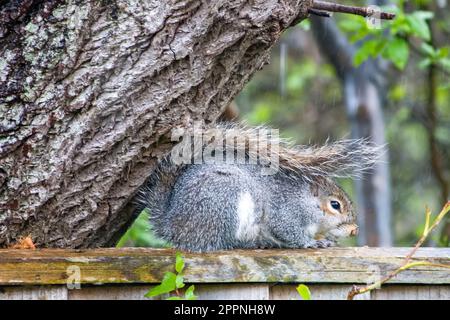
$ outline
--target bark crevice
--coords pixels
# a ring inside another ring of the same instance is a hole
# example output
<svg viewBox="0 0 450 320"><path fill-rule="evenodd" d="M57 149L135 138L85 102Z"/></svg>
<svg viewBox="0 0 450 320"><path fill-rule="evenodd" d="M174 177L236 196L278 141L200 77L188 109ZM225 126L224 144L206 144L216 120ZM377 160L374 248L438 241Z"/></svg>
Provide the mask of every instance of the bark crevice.
<svg viewBox="0 0 450 320"><path fill-rule="evenodd" d="M30 233L38 246L82 248L111 245L132 219L129 201L154 168L157 160L170 150L169 136L172 128L190 126L194 121L213 122L254 73L267 61L269 50L284 30L295 20L306 18L312 0L256 1L251 4L244 0L226 1L133 1L127 0L107 1L25 1L9 0L0 10L0 247Z"/></svg>

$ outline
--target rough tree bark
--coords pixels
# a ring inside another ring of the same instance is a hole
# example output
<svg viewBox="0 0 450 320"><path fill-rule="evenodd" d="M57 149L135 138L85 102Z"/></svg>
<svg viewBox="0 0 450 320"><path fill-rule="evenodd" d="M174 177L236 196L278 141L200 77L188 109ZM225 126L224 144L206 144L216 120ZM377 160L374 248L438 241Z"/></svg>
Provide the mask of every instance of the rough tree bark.
<svg viewBox="0 0 450 320"><path fill-rule="evenodd" d="M173 127L189 125L198 120L208 123L215 120L253 74L267 62L269 50L284 29L306 17L312 0L292 0L274 1L260 0L208 1L190 0L144 1L122 0L109 1L91 0L9 0L0 3L0 247L30 233L38 245L49 247L70 247L79 248L111 245L130 221L131 212L123 209L154 167L156 159L170 149L168 138Z"/></svg>

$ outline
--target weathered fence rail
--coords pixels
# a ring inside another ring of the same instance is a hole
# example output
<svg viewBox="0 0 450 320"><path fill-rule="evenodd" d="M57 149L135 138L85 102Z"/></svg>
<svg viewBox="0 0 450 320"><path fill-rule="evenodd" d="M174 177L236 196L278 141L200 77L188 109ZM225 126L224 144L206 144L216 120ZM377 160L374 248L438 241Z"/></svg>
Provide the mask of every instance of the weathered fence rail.
<svg viewBox="0 0 450 320"><path fill-rule="evenodd" d="M397 268L411 248L363 248L345 248L294 250L236 250L201 254L183 253L185 260L185 282L196 284L196 294L202 299L285 299L298 298L295 288L298 283L306 283L310 288L313 299L344 299L353 284L364 284ZM150 249L136 248L112 249L78 250L51 249L33 250L0 250L0 299L144 299L144 294L154 285L160 282L165 272L173 270L175 251L166 249ZM381 289L356 297L360 299L450 299L450 269L426 266L419 266L401 273ZM429 261L439 264L450 264L450 248L422 248L417 251L413 261ZM75 289L79 284L82 289Z"/></svg>

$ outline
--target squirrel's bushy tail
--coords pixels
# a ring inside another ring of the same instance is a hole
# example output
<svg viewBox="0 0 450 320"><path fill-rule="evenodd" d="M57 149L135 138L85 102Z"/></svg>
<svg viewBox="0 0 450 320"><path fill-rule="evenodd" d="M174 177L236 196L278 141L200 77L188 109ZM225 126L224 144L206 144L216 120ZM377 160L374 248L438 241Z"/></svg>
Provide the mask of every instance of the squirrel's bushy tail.
<svg viewBox="0 0 450 320"><path fill-rule="evenodd" d="M168 155L159 162L157 167L138 192L138 193L134 199L135 209L137 215L145 209L149 209L152 219L157 219L163 216L167 211L172 189L180 173L184 169L185 165L175 165L171 160L170 155Z"/></svg>
<svg viewBox="0 0 450 320"><path fill-rule="evenodd" d="M305 180L311 181L317 178L348 177L358 177L373 166L380 158L383 153L384 146L377 146L368 139L348 139L330 143L326 142L323 146L297 146L288 140L280 138L277 133L266 127L251 127L241 124L221 123L210 129L186 130L183 137L192 136L202 137L203 145L193 151L192 158L202 159L202 153L206 145L205 141L226 138L220 142L227 152L245 152L247 158L257 159L256 163L264 164L271 163L276 158L278 162L279 169L285 172L291 172ZM136 209L141 211L146 208L150 209L151 216L156 219L164 215L170 201L171 191L179 175L189 163L179 163L169 155L159 162L158 167L141 189L135 199ZM175 156L179 153L177 149L182 148L184 143L185 150L191 150L191 141L187 139L175 147ZM240 137L227 140L227 135L232 129L235 134L231 137ZM265 146L263 151L259 150L259 146ZM217 136L217 130L223 132ZM187 160L192 160L190 155Z"/></svg>
<svg viewBox="0 0 450 320"><path fill-rule="evenodd" d="M371 142L369 138L353 139L346 139L333 142L327 142L321 146L303 146L295 145L289 140L281 138L269 128L263 126L255 127L249 127L244 124L220 124L219 128L235 130L239 133L239 136L244 138L237 148L245 148L247 155L252 158L257 158L264 163L268 163L274 159L274 155L278 157L279 166L282 170L295 172L307 180L316 177L350 177L357 178L370 169L378 162L384 152L384 146L378 146ZM269 153L261 152L254 148L248 148L249 145L267 145L272 146L277 145L277 148L269 148ZM236 148L236 141L226 141L226 148Z"/></svg>
<svg viewBox="0 0 450 320"><path fill-rule="evenodd" d="M283 146L280 152L280 165L284 168L303 173L305 176L312 177L316 176L321 177L349 177L358 178L365 172L372 168L376 162L378 162L383 153L384 146L378 146L373 143L367 138L361 139L350 139L342 140L330 143L326 143L322 146Z"/></svg>

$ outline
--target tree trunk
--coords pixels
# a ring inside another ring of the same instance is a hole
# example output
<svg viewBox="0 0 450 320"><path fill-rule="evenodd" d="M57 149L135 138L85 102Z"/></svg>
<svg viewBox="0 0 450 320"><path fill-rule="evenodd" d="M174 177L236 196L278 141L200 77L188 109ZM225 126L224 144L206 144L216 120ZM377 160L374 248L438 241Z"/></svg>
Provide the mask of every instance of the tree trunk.
<svg viewBox="0 0 450 320"><path fill-rule="evenodd" d="M1 2L0 15L0 245L6 245L21 236L31 235L38 246L82 248L111 245L132 219L131 209L123 209L154 168L157 159L170 149L169 137L173 128L190 126L194 121L213 122L253 74L267 62L269 51L284 29L306 17L312 0L256 1L200 1L196 0L178 1L131 1L12 0Z"/></svg>

